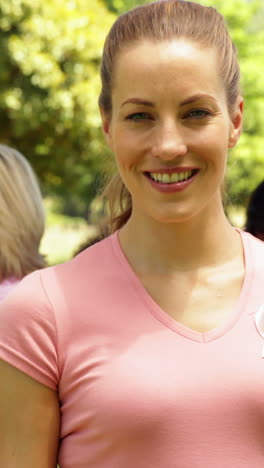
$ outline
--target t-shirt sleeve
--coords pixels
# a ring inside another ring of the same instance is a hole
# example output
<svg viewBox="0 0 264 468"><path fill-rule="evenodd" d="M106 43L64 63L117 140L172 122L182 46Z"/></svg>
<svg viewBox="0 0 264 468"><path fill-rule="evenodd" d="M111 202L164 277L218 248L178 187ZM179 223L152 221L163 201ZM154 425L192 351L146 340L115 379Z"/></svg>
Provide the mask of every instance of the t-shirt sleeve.
<svg viewBox="0 0 264 468"><path fill-rule="evenodd" d="M18 286L8 296L0 305L0 358L46 386L56 390L59 382L59 373L56 325L52 308L41 282L41 272L37 271L24 278Z"/></svg>

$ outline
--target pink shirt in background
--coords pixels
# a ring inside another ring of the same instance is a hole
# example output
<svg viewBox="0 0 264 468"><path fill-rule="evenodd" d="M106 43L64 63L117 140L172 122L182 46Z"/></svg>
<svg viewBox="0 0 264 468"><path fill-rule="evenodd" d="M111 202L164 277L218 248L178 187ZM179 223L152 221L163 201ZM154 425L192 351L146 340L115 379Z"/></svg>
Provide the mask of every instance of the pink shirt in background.
<svg viewBox="0 0 264 468"><path fill-rule="evenodd" d="M0 284L0 302L9 294L14 287L15 286L21 281L16 278L12 277L6 279L1 283Z"/></svg>
<svg viewBox="0 0 264 468"><path fill-rule="evenodd" d="M154 302L134 273L120 247L117 233L91 247L69 262L36 272L26 277L0 307L0 357L48 387L59 392L61 407L61 436L58 463L63 468L264 468L264 362L262 355L264 341L255 324L256 313L264 302L264 244L246 233L242 233L246 267L246 275L240 296L232 312L217 329L202 333L190 329L175 321Z"/></svg>

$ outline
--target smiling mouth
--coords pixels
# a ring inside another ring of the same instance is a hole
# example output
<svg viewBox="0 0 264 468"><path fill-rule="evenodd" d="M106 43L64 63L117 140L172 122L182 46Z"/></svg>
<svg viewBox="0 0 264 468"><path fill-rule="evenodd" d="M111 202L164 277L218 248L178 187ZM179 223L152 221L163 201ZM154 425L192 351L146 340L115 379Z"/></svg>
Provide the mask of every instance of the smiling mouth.
<svg viewBox="0 0 264 468"><path fill-rule="evenodd" d="M170 173L145 172L145 175L149 178L155 182L157 182L163 184L173 184L186 181L187 180L191 179L194 175L198 173L199 169L195 169L193 170L184 171L180 172Z"/></svg>

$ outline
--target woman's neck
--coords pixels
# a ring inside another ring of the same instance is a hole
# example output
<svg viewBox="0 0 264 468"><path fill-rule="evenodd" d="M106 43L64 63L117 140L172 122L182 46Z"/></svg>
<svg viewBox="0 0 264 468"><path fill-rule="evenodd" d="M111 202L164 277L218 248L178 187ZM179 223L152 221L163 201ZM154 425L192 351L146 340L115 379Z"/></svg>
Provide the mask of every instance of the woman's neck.
<svg viewBox="0 0 264 468"><path fill-rule="evenodd" d="M119 234L121 245L131 264L139 272L145 272L149 271L163 273L171 273L178 271L187 271L215 266L226 263L235 258L243 255L242 243L239 235L230 224L225 215L223 209L210 213L204 213L193 217L185 222L163 223L151 218L147 218L139 213L133 213L130 219Z"/></svg>

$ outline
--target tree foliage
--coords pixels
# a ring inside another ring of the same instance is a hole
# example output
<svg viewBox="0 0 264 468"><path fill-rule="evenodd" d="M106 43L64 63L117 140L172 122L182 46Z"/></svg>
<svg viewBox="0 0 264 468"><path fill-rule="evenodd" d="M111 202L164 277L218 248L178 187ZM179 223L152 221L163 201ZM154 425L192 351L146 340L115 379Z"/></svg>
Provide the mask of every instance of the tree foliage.
<svg viewBox="0 0 264 468"><path fill-rule="evenodd" d="M58 195L61 202L68 212L83 214L94 194L94 183L103 163L102 153L105 149L102 145L99 114L97 107L97 97L99 93L99 82L98 69L104 38L114 18L99 0L92 0L92 5L85 0L1 0L0 13L0 139L8 144L15 146L28 156L38 174L46 193Z"/></svg>
<svg viewBox="0 0 264 468"><path fill-rule="evenodd" d="M141 4L144 3L148 3L152 0L147 0L143 1L139 0L104 0L104 2L110 11L112 11L118 14L122 14L124 12L136 7Z"/></svg>
<svg viewBox="0 0 264 468"><path fill-rule="evenodd" d="M107 163L107 151L102 139L97 101L100 88L99 77L99 65L104 39L117 14L141 3L139 0L34 0L1 0L0 5L0 140L21 150L31 161L39 176L46 194L57 196L65 212L75 214L84 214L95 192L96 183ZM246 105L244 133L239 146L230 154L229 179L231 196L241 203L245 201L249 193L263 177L264 156L262 150L264 143L264 95L262 89L262 78L264 70L264 12L260 0L200 0L204 4L212 4L224 14L234 40L238 47L242 74L242 85Z"/></svg>

